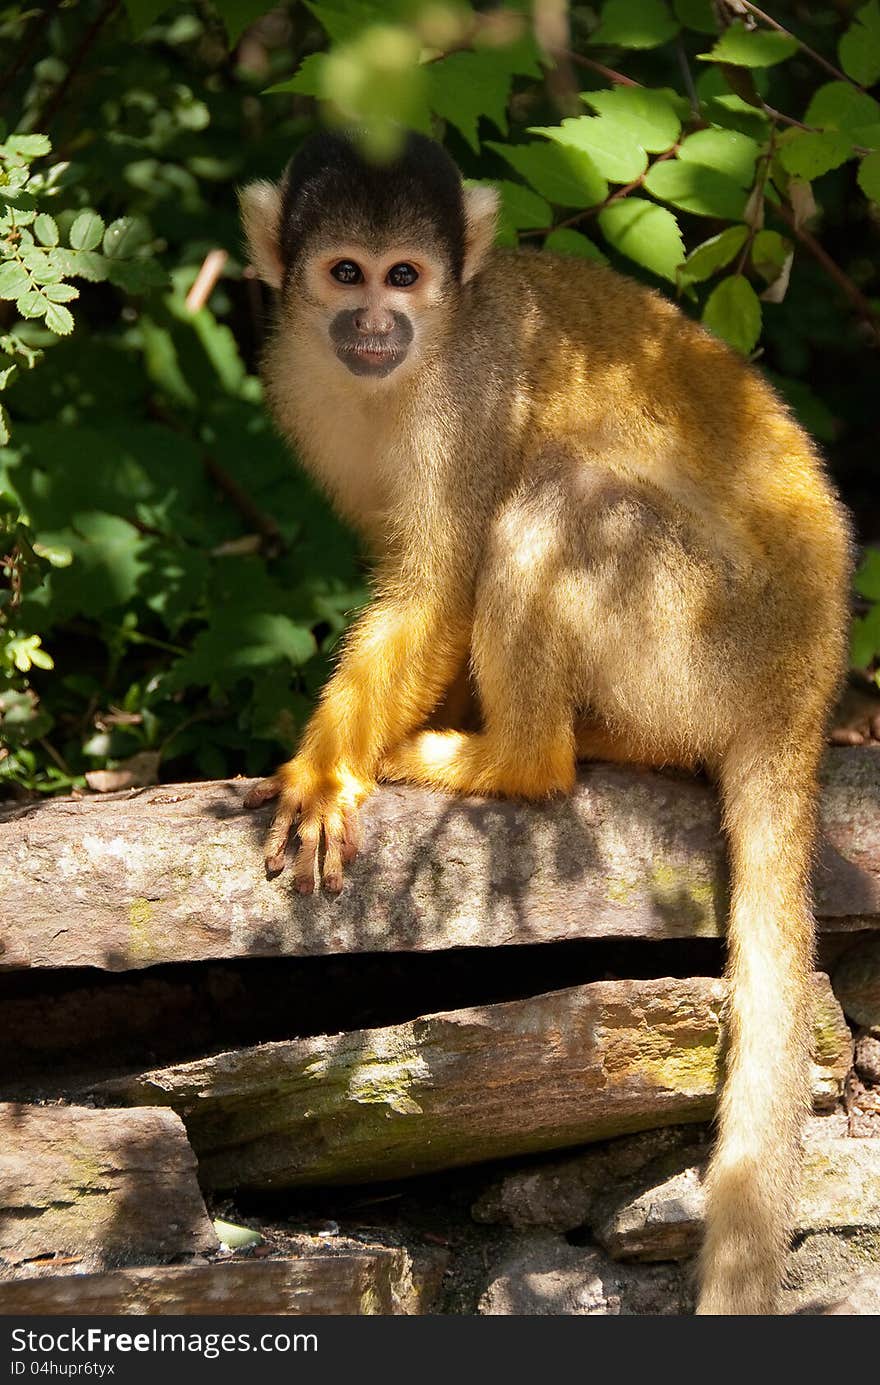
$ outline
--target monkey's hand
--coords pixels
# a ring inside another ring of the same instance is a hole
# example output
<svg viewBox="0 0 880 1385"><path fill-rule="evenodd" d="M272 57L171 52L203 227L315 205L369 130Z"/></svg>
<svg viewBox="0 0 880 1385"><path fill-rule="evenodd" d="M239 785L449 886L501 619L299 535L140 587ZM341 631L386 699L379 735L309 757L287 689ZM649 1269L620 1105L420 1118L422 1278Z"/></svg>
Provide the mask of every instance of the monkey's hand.
<svg viewBox="0 0 880 1385"><path fill-rule="evenodd" d="M320 771L302 755L286 763L273 777L262 781L248 792L244 802L246 808L255 808L272 799L278 799L278 806L265 843L266 871L274 875L284 869L288 840L296 828L300 843L293 862L294 883L301 894L313 893L319 875L326 891L337 892L342 888L344 864L353 860L358 852L358 808L374 787L371 783L357 777L343 765Z"/></svg>

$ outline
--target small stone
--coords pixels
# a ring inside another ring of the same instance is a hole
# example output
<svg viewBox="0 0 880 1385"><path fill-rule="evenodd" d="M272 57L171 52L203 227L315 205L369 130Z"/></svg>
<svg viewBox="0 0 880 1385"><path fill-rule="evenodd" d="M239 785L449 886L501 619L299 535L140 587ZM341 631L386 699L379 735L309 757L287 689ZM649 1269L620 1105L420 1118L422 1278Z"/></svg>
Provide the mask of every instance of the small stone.
<svg viewBox="0 0 880 1385"><path fill-rule="evenodd" d="M865 1034L858 1039L855 1046L854 1061L855 1066L861 1077L867 1082L880 1084L880 1039L874 1037L870 1034Z"/></svg>
<svg viewBox="0 0 880 1385"><path fill-rule="evenodd" d="M867 1027L880 1026L880 939L873 938L845 952L838 962L833 973L833 988L847 1016L857 1024Z"/></svg>

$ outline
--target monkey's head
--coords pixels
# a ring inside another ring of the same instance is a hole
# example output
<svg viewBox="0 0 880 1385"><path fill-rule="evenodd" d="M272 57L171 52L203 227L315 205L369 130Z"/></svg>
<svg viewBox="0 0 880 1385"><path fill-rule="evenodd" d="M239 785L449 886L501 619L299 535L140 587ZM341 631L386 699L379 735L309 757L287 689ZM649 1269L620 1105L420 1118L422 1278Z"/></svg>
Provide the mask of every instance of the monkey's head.
<svg viewBox="0 0 880 1385"><path fill-rule="evenodd" d="M257 181L239 194L250 256L261 278L280 293L281 326L304 336L311 350L324 351L338 368L370 382L401 377L444 338L463 289L477 273L495 234L497 194L486 186L464 187L458 170L439 143L419 134L409 133L397 159L380 165L367 161L349 137L324 132L305 140L278 185Z"/></svg>

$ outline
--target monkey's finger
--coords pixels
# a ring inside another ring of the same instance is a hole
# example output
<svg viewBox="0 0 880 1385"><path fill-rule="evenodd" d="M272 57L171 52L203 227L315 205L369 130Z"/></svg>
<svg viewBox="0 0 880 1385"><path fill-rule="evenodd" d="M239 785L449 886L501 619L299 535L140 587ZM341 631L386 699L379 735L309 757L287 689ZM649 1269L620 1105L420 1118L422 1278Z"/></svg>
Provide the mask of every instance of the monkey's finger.
<svg viewBox="0 0 880 1385"><path fill-rule="evenodd" d="M321 822L319 818L311 817L301 822L298 829L300 845L293 862L293 870L296 887L300 893L309 894L314 892L316 881L318 850L321 836Z"/></svg>
<svg viewBox="0 0 880 1385"><path fill-rule="evenodd" d="M341 855L343 863L349 863L355 859L360 851L361 839L359 820L359 815L355 809L345 809L343 813L343 831L341 845Z"/></svg>
<svg viewBox="0 0 880 1385"><path fill-rule="evenodd" d="M245 808L251 809L256 808L268 801L277 797L281 793L282 785L280 777L274 776L261 781L250 789L243 800Z"/></svg>
<svg viewBox="0 0 880 1385"><path fill-rule="evenodd" d="M283 803L275 816L268 832L264 849L265 865L267 872L274 874L284 869L287 844L294 825L296 814L295 810Z"/></svg>
<svg viewBox="0 0 880 1385"><path fill-rule="evenodd" d="M341 890L343 882L344 847L346 840L346 811L342 809L335 809L327 812L324 823L325 850L321 873L323 885L328 892L337 893Z"/></svg>

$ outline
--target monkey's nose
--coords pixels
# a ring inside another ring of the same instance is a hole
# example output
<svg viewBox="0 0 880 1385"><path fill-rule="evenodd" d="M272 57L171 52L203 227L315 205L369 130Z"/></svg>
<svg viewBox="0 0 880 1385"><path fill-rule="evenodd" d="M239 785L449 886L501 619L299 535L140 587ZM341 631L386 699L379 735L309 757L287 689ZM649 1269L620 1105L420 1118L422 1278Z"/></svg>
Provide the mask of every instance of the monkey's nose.
<svg viewBox="0 0 880 1385"><path fill-rule="evenodd" d="M353 319L353 325L358 332L366 336L385 336L390 334L394 327L394 319L388 312L364 310L355 312Z"/></svg>

